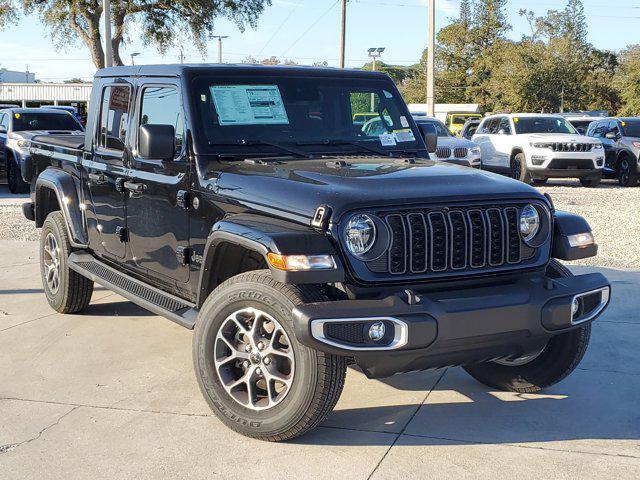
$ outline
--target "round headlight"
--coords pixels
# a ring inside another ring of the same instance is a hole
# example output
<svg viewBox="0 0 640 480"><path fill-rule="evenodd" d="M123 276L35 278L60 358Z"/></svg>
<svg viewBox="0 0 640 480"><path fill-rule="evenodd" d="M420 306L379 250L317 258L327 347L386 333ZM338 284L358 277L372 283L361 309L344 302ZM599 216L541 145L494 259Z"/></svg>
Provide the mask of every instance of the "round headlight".
<svg viewBox="0 0 640 480"><path fill-rule="evenodd" d="M357 214L350 219L345 230L345 239L348 250L354 255L359 256L368 252L374 245L376 238L376 227L372 218L365 214Z"/></svg>
<svg viewBox="0 0 640 480"><path fill-rule="evenodd" d="M540 218L537 209L533 206L529 204L522 211L520 217L520 232L524 241L527 242L531 241L536 235L540 228Z"/></svg>

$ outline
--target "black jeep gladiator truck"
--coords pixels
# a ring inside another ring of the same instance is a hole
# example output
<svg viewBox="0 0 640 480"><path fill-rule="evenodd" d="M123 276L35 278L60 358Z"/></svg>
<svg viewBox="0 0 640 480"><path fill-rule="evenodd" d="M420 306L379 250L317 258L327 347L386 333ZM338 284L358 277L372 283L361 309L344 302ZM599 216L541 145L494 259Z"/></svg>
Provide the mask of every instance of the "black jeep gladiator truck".
<svg viewBox="0 0 640 480"><path fill-rule="evenodd" d="M431 160L435 131L422 137L394 83L385 74L350 70L232 65L109 67L96 73L85 135L41 136L32 139L30 163L25 169L33 193L23 212L41 229L40 258L45 295L54 310L64 313L80 312L89 304L95 282L195 332L192 346L195 372L203 395L215 414L229 427L245 435L272 441L292 439L317 426L334 407L342 391L347 366L354 363L371 379L403 372L462 365L473 377L494 389L532 393L558 382L575 369L587 349L592 322L609 305L610 283L599 273L574 276L558 262L594 256L597 250L589 225L583 218L554 210L551 200L526 184L486 172ZM363 114L379 116L386 132L369 137L356 120Z"/></svg>

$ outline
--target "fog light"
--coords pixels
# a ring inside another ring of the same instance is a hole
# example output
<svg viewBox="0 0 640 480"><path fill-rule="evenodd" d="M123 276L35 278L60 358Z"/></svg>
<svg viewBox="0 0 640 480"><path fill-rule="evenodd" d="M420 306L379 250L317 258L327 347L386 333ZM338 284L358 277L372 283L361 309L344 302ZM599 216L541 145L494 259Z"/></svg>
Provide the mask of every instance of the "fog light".
<svg viewBox="0 0 640 480"><path fill-rule="evenodd" d="M572 302L571 309L572 320L573 319L575 319L576 315L579 312L580 308L580 302L579 298L574 298Z"/></svg>
<svg viewBox="0 0 640 480"><path fill-rule="evenodd" d="M531 158L533 165L537 166L541 166L542 165L547 161L547 157L543 156L539 156L533 155Z"/></svg>
<svg viewBox="0 0 640 480"><path fill-rule="evenodd" d="M385 336L385 332L386 328L383 322L376 322L370 326L369 331L369 336L371 340L376 341L380 341Z"/></svg>

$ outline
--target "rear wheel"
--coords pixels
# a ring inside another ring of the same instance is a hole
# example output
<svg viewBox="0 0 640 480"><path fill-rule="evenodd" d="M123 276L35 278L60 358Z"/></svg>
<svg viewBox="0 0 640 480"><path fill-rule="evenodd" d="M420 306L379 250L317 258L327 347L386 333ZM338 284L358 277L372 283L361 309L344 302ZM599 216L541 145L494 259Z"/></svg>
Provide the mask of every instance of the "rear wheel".
<svg viewBox="0 0 640 480"><path fill-rule="evenodd" d="M617 174L618 180L620 185L626 187L633 187L638 184L639 176L637 172L637 168L635 164L629 156L625 154L621 159L618 165Z"/></svg>
<svg viewBox="0 0 640 480"><path fill-rule="evenodd" d="M583 187L590 188L595 188L599 186L603 177L599 176L598 177L582 178L581 177L580 182Z"/></svg>
<svg viewBox="0 0 640 480"><path fill-rule="evenodd" d="M527 167L525 155L522 153L518 153L511 161L511 177L522 182L529 184L533 184L533 179Z"/></svg>
<svg viewBox="0 0 640 480"><path fill-rule="evenodd" d="M75 313L84 309L90 302L94 285L92 281L69 268L68 258L72 250L70 243L64 218L60 211L56 211L49 214L42 226L40 246L40 258L41 272L44 290L48 302L53 309L60 313Z"/></svg>
<svg viewBox="0 0 640 480"><path fill-rule="evenodd" d="M7 158L7 181L10 192L16 194L25 193L29 191L29 184L25 182L22 178L20 169L18 165L14 159L10 155Z"/></svg>
<svg viewBox="0 0 640 480"><path fill-rule="evenodd" d="M204 303L199 316L193 341L193 356L195 371L202 394L215 414L230 428L244 435L269 441L284 441L300 436L317 426L335 406L342 391L346 370L346 360L342 357L327 354L307 347L298 342L294 332L292 312L297 304L326 300L315 288L282 284L274 280L268 271L256 271L237 275L219 286Z"/></svg>
<svg viewBox="0 0 640 480"><path fill-rule="evenodd" d="M467 372L478 381L492 388L507 391L523 393L530 393L537 392L560 381L570 374L578 365L582 359L587 349L590 337L591 325L587 324L566 333L552 337L542 350L515 358L511 358L463 367ZM572 276L571 272L557 261L553 260L548 267L547 275L553 278L558 278Z"/></svg>

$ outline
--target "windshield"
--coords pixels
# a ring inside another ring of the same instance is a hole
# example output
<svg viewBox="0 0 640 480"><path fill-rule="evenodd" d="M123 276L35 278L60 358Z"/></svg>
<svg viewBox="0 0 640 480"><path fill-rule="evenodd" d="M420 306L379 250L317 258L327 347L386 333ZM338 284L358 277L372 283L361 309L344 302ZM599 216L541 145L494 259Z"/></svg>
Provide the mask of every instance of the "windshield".
<svg viewBox="0 0 640 480"><path fill-rule="evenodd" d="M586 132L589 126L593 121L594 120L573 120L569 122L580 134L584 135Z"/></svg>
<svg viewBox="0 0 640 480"><path fill-rule="evenodd" d="M13 117L13 131L17 132L22 131L47 130L77 131L82 130L81 126L73 116L68 113L63 112L59 113L49 113L29 112L27 113L14 113Z"/></svg>
<svg viewBox="0 0 640 480"><path fill-rule="evenodd" d="M451 135L449 131L441 121L435 120L416 120L416 123L421 124L427 124L432 125L436 128L436 132L438 137L450 137Z"/></svg>
<svg viewBox="0 0 640 480"><path fill-rule="evenodd" d="M621 123L623 131L624 136L629 137L636 137L640 138L640 120L632 121L626 120Z"/></svg>
<svg viewBox="0 0 640 480"><path fill-rule="evenodd" d="M424 149L419 133L412 129L405 104L389 82L377 79L264 76L222 78L195 78L193 98L199 120L196 127L207 142L210 153L229 155L277 153L282 154L284 150L309 154L327 150L327 146L343 145L341 151L357 149L361 152L374 150L382 153L394 151Z"/></svg>
<svg viewBox="0 0 640 480"><path fill-rule="evenodd" d="M514 122L517 134L549 133L564 134L576 134L577 132L573 126L563 118L557 117L514 117Z"/></svg>
<svg viewBox="0 0 640 480"><path fill-rule="evenodd" d="M456 115L452 116L451 124L452 123L453 124L460 125L464 125L468 119L478 119L482 118L481 115L477 114L476 115L472 114L467 114L469 115Z"/></svg>

